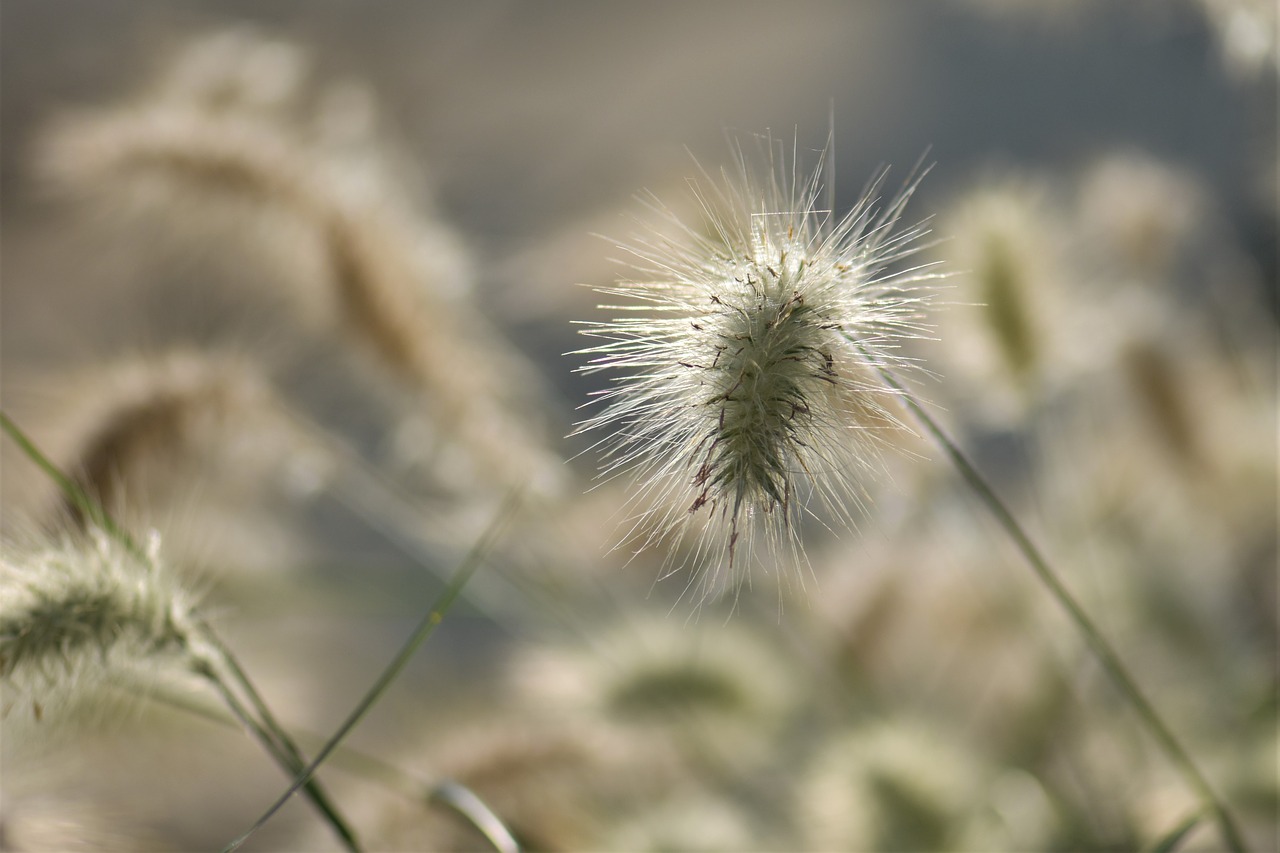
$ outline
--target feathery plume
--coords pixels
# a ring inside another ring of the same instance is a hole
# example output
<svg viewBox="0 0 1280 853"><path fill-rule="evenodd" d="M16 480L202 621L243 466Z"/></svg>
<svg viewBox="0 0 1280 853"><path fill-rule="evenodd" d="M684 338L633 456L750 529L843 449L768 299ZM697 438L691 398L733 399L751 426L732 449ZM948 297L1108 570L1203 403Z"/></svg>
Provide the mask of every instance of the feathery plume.
<svg viewBox="0 0 1280 853"><path fill-rule="evenodd" d="M253 51L233 41L209 52L212 57L240 53L282 66L280 92L259 104L247 90L253 88L233 64L220 73L199 55L178 64L172 74L181 79L159 87L158 96L135 104L69 114L55 124L42 142L42 169L53 185L147 214L182 209L176 228L193 219L186 211L199 211L211 222L230 212L235 222L246 212L262 218L296 279L327 282L327 298L298 300L306 306L327 304L329 320L362 344L382 364L426 398L440 443L462 449L469 465L454 479L502 485L529 483L534 490L554 495L562 478L561 463L537 428L541 385L532 366L491 327L466 297L474 271L458 236L445 223L423 211L402 191L403 177L373 139L326 139L326 112L351 106L334 91L316 107L311 129L276 102L292 106L302 59L272 41Z"/></svg>
<svg viewBox="0 0 1280 853"><path fill-rule="evenodd" d="M197 631L192 598L172 582L153 559L144 562L102 531L94 530L87 536L32 548L6 546L0 558L0 683L33 701L33 709L44 709L46 696L60 696L109 673L113 668L164 665L191 670L190 664L207 653Z"/></svg>
<svg viewBox="0 0 1280 853"><path fill-rule="evenodd" d="M80 687L100 681L114 673L155 671L196 677L217 691L232 711L287 772L298 772L305 760L287 734L275 722L228 651L195 612L193 600L174 581L159 561L159 536L151 536L145 553L126 537L94 527L84 536L12 553L7 546L0 558L0 684L31 700L32 713L38 720L43 714L43 699L73 698ZM354 838L315 780L311 780L306 794L350 849L356 849ZM246 693L260 718L255 718L233 688L233 681Z"/></svg>
<svg viewBox="0 0 1280 853"><path fill-rule="evenodd" d="M877 450L893 432L906 428L894 413L894 394L875 377L877 365L909 366L900 349L902 339L921 335L922 282L934 276L924 265L896 271L896 263L920 250L921 226L895 231L918 177L883 207L877 196L883 172L843 218L823 207L822 161L808 177L799 177L796 156L777 153L770 139L764 148L766 172L738 146L735 169L690 182L704 221L688 224L655 198L648 202L671 232L657 226L625 247L636 276L599 290L626 301L608 308L629 314L584 324L583 333L604 342L578 352L592 357L581 373L614 372L613 387L594 393L604 410L579 424L577 432L604 431L604 476L630 471L642 485L634 502L651 503L636 524L657 529L642 533L646 546L674 534L696 534L695 554L709 564L703 587L710 593L726 578L789 549L793 558L802 556L795 527L815 499L836 522L853 525L851 510L866 495L860 476L877 466Z"/></svg>

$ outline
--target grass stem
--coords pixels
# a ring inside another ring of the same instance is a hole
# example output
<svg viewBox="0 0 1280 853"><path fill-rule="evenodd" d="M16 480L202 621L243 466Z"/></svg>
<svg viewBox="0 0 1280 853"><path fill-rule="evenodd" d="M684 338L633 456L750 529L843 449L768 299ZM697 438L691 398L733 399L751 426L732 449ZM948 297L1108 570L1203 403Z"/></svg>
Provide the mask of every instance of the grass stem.
<svg viewBox="0 0 1280 853"><path fill-rule="evenodd" d="M272 818L294 793L304 786L320 766L373 706L400 673L414 654L442 621L444 616L460 596L466 584L496 541L498 534L514 514L519 504L519 494L513 494L503 505L488 528L480 537L439 594L413 632L356 706L307 767L301 771L290 786L258 819L252 826L223 849L223 853L230 853L242 846L245 841Z"/></svg>
<svg viewBox="0 0 1280 853"><path fill-rule="evenodd" d="M1243 853L1246 849L1242 834L1226 806L1178 739L1145 695L1110 643L1064 583L987 480L914 395L910 393L891 371L871 358L864 350L868 363L875 366L886 384L898 394L933 439L942 448L967 484L985 505L1012 540L1032 571L1068 615L1103 668L1135 710L1142 723L1214 817L1228 849L1235 853Z"/></svg>

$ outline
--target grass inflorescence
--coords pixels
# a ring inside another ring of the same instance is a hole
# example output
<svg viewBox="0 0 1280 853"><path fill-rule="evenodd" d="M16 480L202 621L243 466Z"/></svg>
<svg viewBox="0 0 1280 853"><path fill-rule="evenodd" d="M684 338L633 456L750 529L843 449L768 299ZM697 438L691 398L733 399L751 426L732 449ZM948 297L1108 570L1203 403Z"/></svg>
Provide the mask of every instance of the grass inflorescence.
<svg viewBox="0 0 1280 853"><path fill-rule="evenodd" d="M583 373L611 373L614 383L594 400L603 410L580 423L579 431L600 431L605 476L627 472L637 481L642 517L636 524L642 545L692 532L709 591L734 585L753 567L802 562L796 526L803 516L820 513L848 527L865 491L863 479L876 470L879 452L905 427L896 414L895 392L882 386L873 370L878 365L909 366L902 341L922 335L930 266L901 264L921 249L922 226L900 227L903 210L917 183L913 178L888 202L880 199L883 174L844 216L823 206L822 162L803 178L798 163L767 139L753 156L739 146L734 167L692 183L700 221L684 221L656 198L647 201L657 218L650 233L624 245L634 275L600 291L626 301L603 308L616 316L583 324L582 334L604 341L577 353L592 357Z"/></svg>

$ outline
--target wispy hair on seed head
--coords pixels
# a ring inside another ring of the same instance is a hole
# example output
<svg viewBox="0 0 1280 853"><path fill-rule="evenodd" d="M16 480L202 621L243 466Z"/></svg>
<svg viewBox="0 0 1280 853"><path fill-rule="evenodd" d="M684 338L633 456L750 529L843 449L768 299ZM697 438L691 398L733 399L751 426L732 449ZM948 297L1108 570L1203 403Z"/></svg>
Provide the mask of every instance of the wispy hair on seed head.
<svg viewBox="0 0 1280 853"><path fill-rule="evenodd" d="M193 599L152 562L142 560L96 527L85 534L34 547L7 541L0 562L0 682L10 697L26 697L39 709L50 699L73 695L74 690L122 668L172 667L175 674L191 660L197 644Z"/></svg>
<svg viewBox="0 0 1280 853"><path fill-rule="evenodd" d="M736 144L732 163L715 176L701 168L690 184L700 221L689 222L651 194L641 200L658 221L623 245L630 276L598 291L624 300L601 308L622 313L610 319L583 323L582 333L603 342L578 352L591 357L580 373L613 372L610 386L592 394L603 410L579 423L578 432L601 430L602 477L630 473L638 483L627 539L645 546L690 542L683 558L673 549L666 559L672 571L687 562L702 565L703 595L719 592L748 577L752 566L774 571L805 562L798 526L805 518L849 528L867 496L864 479L879 466L879 452L904 425L895 414L894 392L877 381L876 367L907 368L912 362L900 349L902 340L923 335L924 282L937 276L929 266L900 264L921 249L922 225L898 229L905 206L923 173L918 168L889 202L879 198L886 171L875 176L851 210L839 216L823 203L825 150L812 172L803 172L794 143L789 154L768 135L752 150Z"/></svg>

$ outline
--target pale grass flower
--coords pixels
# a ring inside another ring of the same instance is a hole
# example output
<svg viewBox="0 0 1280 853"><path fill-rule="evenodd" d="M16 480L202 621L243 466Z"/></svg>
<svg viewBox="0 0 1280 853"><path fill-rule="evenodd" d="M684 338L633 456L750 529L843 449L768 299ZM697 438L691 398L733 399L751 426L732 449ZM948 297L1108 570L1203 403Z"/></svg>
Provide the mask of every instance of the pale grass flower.
<svg viewBox="0 0 1280 853"><path fill-rule="evenodd" d="M906 428L895 414L895 393L878 380L877 368L910 366L901 342L922 335L923 282L937 276L925 265L900 267L899 262L919 251L923 227L896 228L919 178L911 179L890 202L880 202L881 173L850 212L838 217L824 201L823 155L813 173L801 174L795 151L787 155L766 139L757 158L737 147L735 164L716 178L705 172L690 182L700 221L687 221L654 197L646 202L659 221L625 246L631 275L599 292L620 298L614 318L584 323L582 333L602 342L579 352L592 358L580 372L612 374L610 386L594 393L603 410L578 424L578 432L600 431L604 477L629 472L640 486L630 502L635 513L628 536L645 546L692 536L692 562L706 564L702 587L709 594L740 578L754 565L804 562L796 525L807 515L841 527L853 526L853 509L864 504L866 476L879 467L878 450Z"/></svg>
<svg viewBox="0 0 1280 853"><path fill-rule="evenodd" d="M193 599L154 564L156 541L146 561L101 531L93 528L88 534L39 545L6 542L0 562L0 680L8 704L25 702L38 720L50 702L64 700L120 671L188 671L213 655L199 636Z"/></svg>

